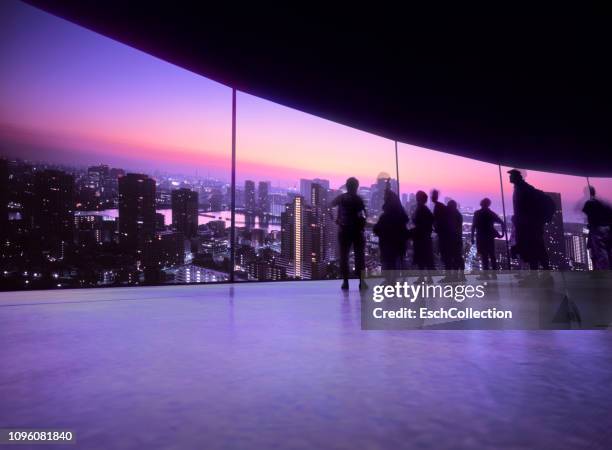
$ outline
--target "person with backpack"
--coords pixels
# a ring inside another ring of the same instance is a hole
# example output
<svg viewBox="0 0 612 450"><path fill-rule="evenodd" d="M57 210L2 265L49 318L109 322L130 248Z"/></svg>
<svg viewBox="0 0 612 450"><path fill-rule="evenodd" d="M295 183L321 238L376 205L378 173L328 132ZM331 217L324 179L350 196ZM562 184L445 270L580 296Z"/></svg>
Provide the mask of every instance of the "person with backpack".
<svg viewBox="0 0 612 450"><path fill-rule="evenodd" d="M527 183L519 170L513 169L507 172L510 176L510 181L514 186L513 198L514 220L516 239L516 248L514 249L521 259L529 265L530 270L535 271L539 269L549 270L549 259L544 239L544 225L551 221L556 209L553 201L547 194ZM532 278L538 274L532 274Z"/></svg>
<svg viewBox="0 0 612 450"><path fill-rule="evenodd" d="M608 270L612 269L612 208L610 205L596 197L595 187L589 187L590 198L586 201L582 210L587 217L587 224L589 232L588 239L588 246L590 250L594 270Z"/></svg>

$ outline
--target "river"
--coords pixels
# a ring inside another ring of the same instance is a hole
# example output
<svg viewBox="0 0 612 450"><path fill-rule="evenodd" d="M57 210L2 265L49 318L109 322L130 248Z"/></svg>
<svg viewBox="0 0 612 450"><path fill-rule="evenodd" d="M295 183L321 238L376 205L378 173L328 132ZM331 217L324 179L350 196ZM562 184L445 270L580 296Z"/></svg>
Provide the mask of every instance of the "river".
<svg viewBox="0 0 612 450"><path fill-rule="evenodd" d="M198 224L201 225L216 220L224 220L228 226L230 225L231 217L230 211L217 211L213 212L208 212L200 213L198 217ZM77 214L82 215L100 215L114 218L118 217L118 209L108 209L101 211L77 211ZM280 225L276 224L267 224L267 226L260 225L259 218L255 217L255 228L263 228L269 231L280 231ZM172 210L168 208L169 209L158 209L157 212L163 214L165 218L165 224L169 226L172 222ZM236 213L235 218L237 226L241 227L245 225L245 215L242 213Z"/></svg>

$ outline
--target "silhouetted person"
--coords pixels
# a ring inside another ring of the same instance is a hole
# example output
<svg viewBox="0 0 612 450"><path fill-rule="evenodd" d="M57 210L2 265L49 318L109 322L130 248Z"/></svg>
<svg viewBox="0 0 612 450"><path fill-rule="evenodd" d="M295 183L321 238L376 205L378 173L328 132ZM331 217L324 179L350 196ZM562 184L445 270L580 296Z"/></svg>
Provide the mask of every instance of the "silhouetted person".
<svg viewBox="0 0 612 450"><path fill-rule="evenodd" d="M589 187L590 199L586 201L582 210L586 214L589 232L588 245L591 251L591 257L594 270L607 270L612 269L612 208L606 203L596 197L596 192L594 188Z"/></svg>
<svg viewBox="0 0 612 450"><path fill-rule="evenodd" d="M501 238L506 231L504 222L497 214L490 209L491 201L489 198L483 198L480 203L481 208L474 213L471 231L471 237L472 243L476 243L477 252L481 258L483 270L487 271L491 269L495 271L499 268L495 257L495 237ZM502 230L500 234L495 228L496 223L501 224ZM479 279L485 279L489 278L486 273ZM476 234L476 240L473 239ZM494 279L497 276L493 274Z"/></svg>
<svg viewBox="0 0 612 450"><path fill-rule="evenodd" d="M383 212L372 231L379 237L379 246L381 257L381 265L383 270L399 270L403 268L403 263L407 247L407 241L408 233L407 226L409 219L405 211L397 194L390 189L388 184L384 197Z"/></svg>
<svg viewBox="0 0 612 450"><path fill-rule="evenodd" d="M447 213L448 227L450 234L450 241L449 256L450 260L451 278L449 281L465 281L465 276L464 272L465 268L465 263L463 255L463 238L462 234L463 228L463 215L459 212L457 202L454 200L450 200L447 204Z"/></svg>
<svg viewBox="0 0 612 450"><path fill-rule="evenodd" d="M431 234L433 230L434 217L432 213L426 205L428 197L426 193L419 190L416 194L417 205L414 212L413 221L414 226L410 231L410 236L413 240L413 248L414 252L413 261L419 270L424 271L427 276L427 282L432 282L431 273L434 269L433 250ZM423 281L423 272L422 271L416 283Z"/></svg>
<svg viewBox="0 0 612 450"><path fill-rule="evenodd" d="M544 271L549 269L549 259L544 240L544 225L551 220L555 207L551 199L544 193L526 182L519 170L513 169L508 172L510 176L510 181L514 186L513 200L514 216L514 222L516 233L516 252L524 261L528 263L531 270L537 270L541 267Z"/></svg>
<svg viewBox="0 0 612 450"><path fill-rule="evenodd" d="M445 270L445 277L440 282L446 282L451 281L452 262L453 254L453 237L452 226L449 217L448 207L443 203L439 201L439 191L434 189L431 193L431 199L434 204L433 213L434 222L433 226L438 238L438 249L440 253L441 260Z"/></svg>
<svg viewBox="0 0 612 450"><path fill-rule="evenodd" d="M366 289L367 286L364 280L365 260L365 242L364 231L367 215L363 199L357 194L359 183L356 178L350 177L346 182L347 192L336 197L331 203L331 207L338 207L337 217L336 222L339 228L339 232L338 236L340 251L340 268L343 279L342 289L346 291L349 287L349 254L351 247L353 247L355 262L355 269L360 279L360 289Z"/></svg>

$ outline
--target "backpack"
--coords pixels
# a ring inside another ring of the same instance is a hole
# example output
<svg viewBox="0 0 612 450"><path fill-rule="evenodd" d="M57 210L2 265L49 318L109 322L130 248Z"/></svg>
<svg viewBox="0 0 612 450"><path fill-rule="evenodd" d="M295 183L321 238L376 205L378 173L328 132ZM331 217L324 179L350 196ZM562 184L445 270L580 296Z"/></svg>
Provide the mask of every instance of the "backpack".
<svg viewBox="0 0 612 450"><path fill-rule="evenodd" d="M554 215L557 210L557 208L552 198L544 192L540 190L536 189L535 192L536 193L535 197L536 211L535 211L542 223L547 223L551 222Z"/></svg>

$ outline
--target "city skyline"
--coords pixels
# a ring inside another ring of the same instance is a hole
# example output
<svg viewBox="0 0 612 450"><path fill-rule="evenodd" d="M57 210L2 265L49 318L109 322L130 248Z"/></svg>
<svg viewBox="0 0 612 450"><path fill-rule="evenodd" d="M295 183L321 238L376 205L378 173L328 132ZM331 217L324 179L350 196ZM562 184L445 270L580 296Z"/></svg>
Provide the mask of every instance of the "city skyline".
<svg viewBox="0 0 612 450"><path fill-rule="evenodd" d="M21 288L44 283L51 287L205 282L235 280L325 279L338 277L337 230L329 205L351 175L360 180L360 193L369 214L365 232L367 273L380 272L378 238L371 230L382 209L387 182L399 195L408 214L414 209L414 192L439 189L442 201L455 200L463 217L464 258L467 271L480 267L475 247L468 242L472 216L484 196L492 200L491 208L505 218L511 230L512 186L508 181L507 167L394 141L241 92L236 92L236 167L232 175L232 89L18 1L0 3L0 58L4 63L0 78L0 161L9 192L3 192L3 280ZM587 193L588 178L527 170L523 171L526 181L550 195L559 209L544 233L554 269L588 270L590 266L582 209ZM519 261L509 261L505 240L496 241L495 256L501 267L520 267ZM601 197L612 198L612 179L592 179ZM236 178L236 228L230 229L232 177Z"/></svg>
<svg viewBox="0 0 612 450"><path fill-rule="evenodd" d="M268 180L247 180L236 188L235 228L231 227L231 192L229 184L194 176L189 183L163 177L155 179L145 173L132 173L121 168L99 165L83 168L55 167L47 164L33 165L17 160L0 159L3 227L0 231L0 289L87 287L235 281L310 279L333 279L339 277L338 231L331 202L342 192L332 187L328 179L299 179L300 189L271 189ZM544 230L544 237L553 270L591 270L584 223L569 223L564 217L561 193L548 192L558 209ZM369 212L365 229L365 268L368 275L375 275L381 272L380 248L373 227L381 213L386 189L397 190L397 179L379 178L375 184L362 186L359 191ZM466 272L478 270L482 263L470 238L475 206L469 205L459 209L463 219L462 238ZM520 268L520 261L508 258L508 242L504 239L496 239L495 258L500 267ZM403 194L402 205L411 216L416 205L414 196ZM413 263L411 244L407 246L406 264ZM512 223L506 215L509 239L513 234ZM435 266L441 268L441 255L436 251Z"/></svg>

